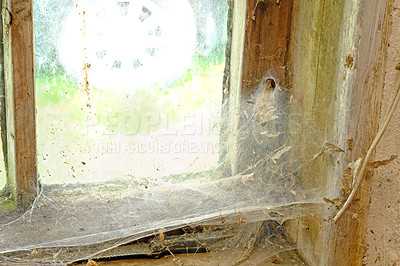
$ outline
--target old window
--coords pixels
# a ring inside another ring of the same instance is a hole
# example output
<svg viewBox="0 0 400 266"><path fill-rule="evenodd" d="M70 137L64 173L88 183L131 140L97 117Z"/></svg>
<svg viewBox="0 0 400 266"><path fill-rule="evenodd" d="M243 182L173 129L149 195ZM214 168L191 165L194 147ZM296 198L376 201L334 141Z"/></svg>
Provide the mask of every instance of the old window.
<svg viewBox="0 0 400 266"><path fill-rule="evenodd" d="M34 0L36 125L37 161L39 181L39 193L28 212L22 215L9 215L2 229L2 250L6 260L62 263L93 258L143 255L160 256L169 253L230 250L232 263L240 262L255 248L263 251L262 261L276 253L295 249L279 224L302 213L304 209L315 214L321 195L317 186L311 190L300 189L302 184L296 176L299 167L293 159L290 137L298 128L289 131L289 120L291 92L287 63L288 44L285 38L279 39L270 46L261 46L256 49L245 38L265 20L276 20L261 15L268 10L286 19L276 21L282 34L289 34L291 2L254 5L253 17L247 17L246 1L228 5L223 1L212 0L74 1L50 1ZM248 66L254 52L258 53L257 66ZM136 250L144 245L147 250Z"/></svg>
<svg viewBox="0 0 400 266"><path fill-rule="evenodd" d="M118 180L127 184L145 186L196 178L197 174L215 169L218 162L219 150L218 139L222 92L221 88L224 66L226 35L227 4L222 1L169 1L64 1L61 6L59 1L39 1L35 2L35 18L37 123L38 135L38 169L42 183L92 183Z"/></svg>
<svg viewBox="0 0 400 266"><path fill-rule="evenodd" d="M7 104L7 183L0 203L10 203L6 210L0 209L0 261L9 262L65 263L101 258L133 256L160 257L167 254L209 252L217 252L232 264L246 260L252 251L258 264L272 256L287 251L292 257L300 250L312 264L322 264L329 259L329 245L332 236L331 217L340 201L338 184L344 169L353 172L345 157L346 127L354 71L348 53L355 44L357 16L346 16L347 12L360 13L360 6L349 2L333 5L290 1L148 0L113 1L99 0L3 0L5 100ZM315 258L312 246L324 253L323 258ZM349 30L342 25L344 17L349 23ZM347 193L344 179L341 194ZM282 259L273 257L275 263Z"/></svg>

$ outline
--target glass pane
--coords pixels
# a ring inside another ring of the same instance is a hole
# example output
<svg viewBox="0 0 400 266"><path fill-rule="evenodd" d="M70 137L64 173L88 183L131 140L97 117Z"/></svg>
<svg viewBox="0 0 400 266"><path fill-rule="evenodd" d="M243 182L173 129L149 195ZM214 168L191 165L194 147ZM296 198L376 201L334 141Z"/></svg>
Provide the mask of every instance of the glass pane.
<svg viewBox="0 0 400 266"><path fill-rule="evenodd" d="M227 9L225 1L154 0L128 1L89 0L85 1L59 0L37 0L35 4L36 80L37 100L38 156L39 173L43 183L101 182L118 179L137 180L144 179L155 182L174 179L178 180L190 178L192 174L207 171L216 167L219 156L219 119L221 106Z"/></svg>

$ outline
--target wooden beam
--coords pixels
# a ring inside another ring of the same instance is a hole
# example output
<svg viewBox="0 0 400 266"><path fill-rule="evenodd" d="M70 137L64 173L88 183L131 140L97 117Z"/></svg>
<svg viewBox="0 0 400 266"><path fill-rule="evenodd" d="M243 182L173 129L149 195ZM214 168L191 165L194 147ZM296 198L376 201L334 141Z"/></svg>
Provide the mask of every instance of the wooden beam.
<svg viewBox="0 0 400 266"><path fill-rule="evenodd" d="M368 0L370 1L362 1L360 8L363 14L358 31L359 36L357 49L353 56L355 64L355 75L352 92L348 128L348 150L346 154L346 163L348 164L364 157L377 133L379 126L378 122L382 104L385 72L385 54L387 47L390 24L389 15L392 10L393 1L382 0L378 1ZM337 224L337 236L334 251L335 251L333 265L362 265L366 247L365 243L367 215L370 202L370 181L373 176L373 171L366 171L364 180L355 198L349 208L340 219ZM346 199L351 191L351 187L345 187L342 196Z"/></svg>
<svg viewBox="0 0 400 266"><path fill-rule="evenodd" d="M346 170L352 162L364 157L378 128L377 118L383 84L382 77L382 63L383 57L380 51L385 47L384 34L386 28L384 19L387 1L348 1L325 0L321 1L297 1L294 5L292 42L290 63L293 67L293 109L303 116L297 119L301 130L297 137L293 137L295 159L303 162L307 165L297 173L303 187L311 191L323 190L332 199L348 196L353 180L346 180ZM365 222L367 206L369 199L368 185L369 173L352 206L337 224L331 220L337 211L335 205L331 203L316 216L321 224L314 222L311 216L297 220L287 226L295 240L299 249L312 265L361 265L364 252ZM333 143L345 152L329 153L312 160L314 154L320 152L324 142Z"/></svg>
<svg viewBox="0 0 400 266"><path fill-rule="evenodd" d="M348 108L348 92L352 88L343 82L342 76L353 76L342 71L350 71L343 62L353 46L346 43L347 36L341 36L347 33L353 38L354 29L343 30L343 26L352 25L353 15L344 16L348 1L322 0L320 1L295 1L293 9L293 20L289 63L291 67L292 78L291 129L291 136L292 150L291 161L300 165L296 175L297 180L305 191L322 201L325 195L330 198L335 198L337 193L344 156L340 153L334 154L325 153L320 156L314 157L323 151L324 143L332 143L341 148L345 138L346 117L345 113ZM332 258L334 242L331 238L335 236L336 232L329 220L330 213L335 211L333 206L326 204L316 213L312 213L301 218L287 222L286 226L302 255L306 258L310 265L332 265ZM318 191L324 191L324 196L317 196Z"/></svg>
<svg viewBox="0 0 400 266"><path fill-rule="evenodd" d="M8 171L7 184L13 198L18 202L21 207L28 207L34 199L37 194L37 175L36 152L35 110L34 77L34 55L33 12L33 4L32 0L5 0L2 7L3 23L4 55L4 67L7 121Z"/></svg>
<svg viewBox="0 0 400 266"><path fill-rule="evenodd" d="M231 109L230 114L238 114L231 130L238 133L233 136L236 142L231 141L233 148L229 154L234 154L235 158L232 169L234 175L256 164L261 157L272 152L279 147L283 148L282 143L286 141L287 135L283 133L287 124L287 106L290 94L275 87L290 84L288 72L288 53L291 30L293 0L277 1L269 1L249 0L247 1L235 1L236 7L245 5L234 13L232 49L236 47L237 51L232 52L231 67L231 102L235 107ZM263 136L256 136L250 133L266 131L265 124L260 123L257 115L264 116L268 105L276 107L279 118L267 125L271 134L280 131L278 136L259 143L258 139ZM268 89L268 79L273 80L273 89ZM254 101L256 91L259 95ZM243 27L242 32L236 29ZM242 34L239 38L234 35ZM238 11L242 13L240 17Z"/></svg>
<svg viewBox="0 0 400 266"><path fill-rule="evenodd" d="M4 50L2 44L0 47L0 134L1 140L2 146L1 144L2 153L4 160L5 169L5 173L7 173L7 140L6 119L5 96L4 70ZM0 192L0 196L8 196L9 192L7 186L2 190ZM0 30L0 36L3 36L3 29L2 25L3 21L3 17L1 13L1 17L0 22L1 23Z"/></svg>
<svg viewBox="0 0 400 266"><path fill-rule="evenodd" d="M242 93L252 93L254 88L258 85L263 78L270 76L274 78L277 83L286 85L287 69L287 57L290 39L291 17L293 0L277 1L271 1L249 0L247 3L246 28L243 57L243 68Z"/></svg>

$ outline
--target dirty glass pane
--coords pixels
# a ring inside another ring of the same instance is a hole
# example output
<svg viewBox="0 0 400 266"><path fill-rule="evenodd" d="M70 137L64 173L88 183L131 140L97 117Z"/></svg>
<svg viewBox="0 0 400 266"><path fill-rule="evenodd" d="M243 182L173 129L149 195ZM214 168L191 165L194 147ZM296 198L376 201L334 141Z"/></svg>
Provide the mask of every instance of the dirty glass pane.
<svg viewBox="0 0 400 266"><path fill-rule="evenodd" d="M178 180L190 178L192 174L211 170L216 167L219 155L219 119L221 106L227 9L226 1L212 0L156 0L118 1L96 0L77 1L69 0L34 0L35 20L36 90L38 147L38 164L42 183L73 183L100 182L118 179L135 180L142 184L150 182L162 182L162 178L170 180Z"/></svg>

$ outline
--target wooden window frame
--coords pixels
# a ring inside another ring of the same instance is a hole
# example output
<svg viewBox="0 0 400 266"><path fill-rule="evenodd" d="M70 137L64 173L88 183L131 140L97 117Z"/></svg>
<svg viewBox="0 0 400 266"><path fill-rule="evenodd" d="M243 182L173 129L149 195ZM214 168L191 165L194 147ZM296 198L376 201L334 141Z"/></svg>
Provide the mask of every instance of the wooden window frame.
<svg viewBox="0 0 400 266"><path fill-rule="evenodd" d="M347 14L343 7L349 8L349 1L345 1L338 5L339 1L331 0L313 1L273 0L229 0L234 10L232 34L232 44L224 87L224 99L228 113L240 112L239 98L254 88L254 82L263 78L266 73L272 73L279 83L313 86L309 92L318 98L325 94L332 95L328 89L321 91L318 82L327 81L332 77L331 69L344 75L342 85L352 89L351 105L371 96L375 97L375 104L358 105L350 113L350 123L349 134L353 135L352 142L359 147L366 147L378 128L378 124L369 125L366 117L359 112L376 114L379 110L379 97L373 85L379 80L380 73L361 64L357 65L357 80L350 80L349 76L355 73L352 61L361 62L369 54L379 51L382 39L378 39L368 48L357 50L355 44L349 42L343 50L330 50L335 44L334 36L324 32L318 23L340 34L344 27L345 15L359 16L362 12L378 9L375 15L370 15L370 21L363 19L366 23L358 34L362 40L367 40L379 31L384 22L386 1L368 1L358 6L350 6L354 14ZM38 194L38 180L36 148L34 50L33 25L33 0L2 0L2 11L4 50L4 76L5 90L7 146L7 182L6 189L21 208L28 208ZM322 230L321 225L309 223L306 218L290 222L286 225L294 241L300 246L301 251L311 264L352 264L362 261L363 249L359 242L364 236L364 227L368 197L367 185L359 192L359 200L352 208L362 212L357 221L346 215L338 225L326 222ZM324 115L329 117L329 113L316 111L322 106L314 102L303 106L312 110L309 115L317 115L319 130L327 127L327 122L321 122ZM363 149L352 148L346 155L343 165L363 156ZM236 136L228 135L228 143L233 155L238 148ZM316 25L315 33L298 27L309 20ZM236 173L241 158L233 156L230 160L231 171ZM241 118L233 115L226 127L237 128ZM367 129L368 139L356 133ZM355 34L361 26L355 26L349 29ZM330 178L330 182L341 181L341 177ZM307 38L307 34L314 34L317 38L313 39ZM301 72L302 67L310 67L310 71ZM316 50L318 59L310 58ZM305 184L316 180L302 180ZM345 63L347 58L351 58L351 63ZM314 78L314 86L308 80ZM330 24L329 20L336 22Z"/></svg>
<svg viewBox="0 0 400 266"><path fill-rule="evenodd" d="M33 14L33 0L2 0L2 6L4 65L5 101L6 117L5 115L7 138L7 178L6 189L21 208L25 208L29 207L36 197L38 192L36 138L36 125L35 90L34 57Z"/></svg>

